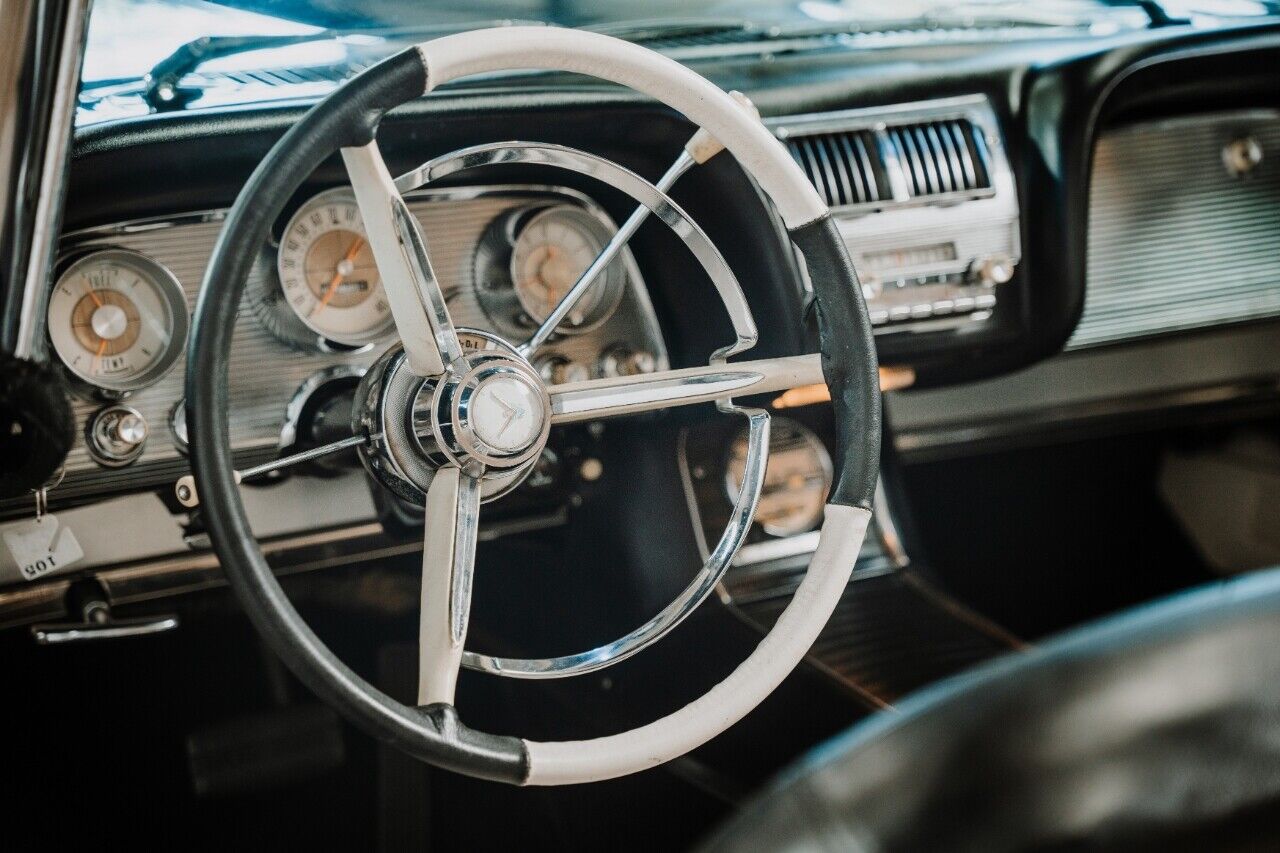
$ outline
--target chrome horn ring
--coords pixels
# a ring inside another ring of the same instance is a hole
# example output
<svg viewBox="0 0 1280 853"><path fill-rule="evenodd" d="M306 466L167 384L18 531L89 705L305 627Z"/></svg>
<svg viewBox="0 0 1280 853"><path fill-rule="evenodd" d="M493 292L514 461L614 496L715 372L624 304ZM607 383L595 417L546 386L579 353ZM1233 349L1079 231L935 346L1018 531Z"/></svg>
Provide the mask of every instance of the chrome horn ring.
<svg viewBox="0 0 1280 853"><path fill-rule="evenodd" d="M713 353L712 365L752 348L758 339L755 323L740 285L718 248L696 222L662 189L621 165L591 153L560 145L514 141L504 141L465 148L434 158L396 179L395 188L402 194L468 169L515 164L549 166L576 172L602 182L627 195L668 226L679 237L709 276L727 311L735 333L735 340ZM665 636L693 612L716 589L749 531L761 493L768 458L769 416L764 410L739 408L727 397L716 402L722 412L744 416L748 422L748 447L744 480L725 530L709 557L682 592L655 616L616 640L577 654L534 659L501 657L465 650L462 655L463 667L510 677L530 679L567 677L600 670L628 658ZM486 458L482 449L464 441L463 433L453 436L472 458ZM447 426L439 417L439 406L432 406L432 434L438 437ZM463 394L454 394L452 423L460 422ZM485 501L511 490L527 472L527 468L496 494L485 493ZM503 340L487 334L497 347L509 347Z"/></svg>

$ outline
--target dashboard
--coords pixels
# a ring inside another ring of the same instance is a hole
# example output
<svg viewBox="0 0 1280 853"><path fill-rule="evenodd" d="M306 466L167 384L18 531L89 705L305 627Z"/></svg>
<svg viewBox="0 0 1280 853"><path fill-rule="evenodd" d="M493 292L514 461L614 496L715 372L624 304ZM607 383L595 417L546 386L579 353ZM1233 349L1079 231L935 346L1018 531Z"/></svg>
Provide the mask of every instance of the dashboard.
<svg viewBox="0 0 1280 853"><path fill-rule="evenodd" d="M83 438L68 458L62 487L70 497L175 480L185 472L186 428L181 405L184 369L180 362L193 305L226 211L217 210L111 224L68 234L62 242L67 258L51 290L46 325L52 347L76 387L75 415ZM354 201L345 188L312 194L293 210L253 273L237 324L230 372L232 445L244 465L316 440L316 407L335 385L350 387L395 335ZM409 208L431 237L430 250L458 325L515 336L530 333L617 229L610 218L587 197L568 188L520 184L417 191L408 197ZM628 252L609 269L598 297L566 322L537 364L549 381L560 382L666 369L668 358L643 278ZM137 433L123 441L120 431Z"/></svg>
<svg viewBox="0 0 1280 853"><path fill-rule="evenodd" d="M1280 123L1271 101L1280 28L1254 25L981 44L928 44L711 58L697 67L720 85L744 90L831 208L860 274L883 363L910 371L916 387L888 396L889 450L934 455L1024 429L1035 399L1046 412L1088 387L1130 401L1157 388L1114 385L1106 361L1143 346L1188 346L1198 333L1249 334L1280 315L1274 250L1280 206ZM85 528L106 528L132 516L155 521L133 546L105 542L82 565L132 571L120 599L215 582L198 517L175 502L173 484L186 473L182 352L196 295L226 211L255 164L307 104L286 98L260 107L126 118L85 127L78 134L57 267L45 295L43 341L74 384L78 439L50 501L55 510ZM228 413L237 467L250 467L324 442L349 421L350 390L392 338L357 212L337 161L326 164L288 205L253 273L236 326ZM528 334L612 235L628 211L624 198L597 182L539 167L511 168L479 181L468 174L408 195L459 325L514 338ZM549 77L455 87L390 115L380 141L394 172L464 145L521 137L591 150L655 180L693 130L682 118L617 90ZM703 364L730 328L702 272L663 228L644 226L609 272L595 299L561 326L537 368L553 383ZM817 340L807 273L756 188L732 163L713 162L683 182L675 197L709 233L740 280L762 332L758 357L815 352ZM783 395L763 402L774 411L773 450L760 511L735 566L741 581L772 565L790 577L812 551L839 446L825 406ZM371 497L362 472L341 461L250 483L265 536L296 565L324 565L338 545L361 555L414 547L388 534L394 514ZM701 415L643 426L672 432L681 516L705 558L731 509L743 465L738 424ZM588 423L560 435L510 511L484 534L497 537L562 523L611 456L609 430ZM892 517L880 517L874 559L901 560ZM0 622L28 620L56 605L61 589ZM4 521L29 516L30 499L0 501ZM1206 210L1224 213L1196 243L1188 242ZM0 583L22 583L0 564ZM1211 277L1184 274L1216 263ZM1238 382L1239 365L1215 380Z"/></svg>

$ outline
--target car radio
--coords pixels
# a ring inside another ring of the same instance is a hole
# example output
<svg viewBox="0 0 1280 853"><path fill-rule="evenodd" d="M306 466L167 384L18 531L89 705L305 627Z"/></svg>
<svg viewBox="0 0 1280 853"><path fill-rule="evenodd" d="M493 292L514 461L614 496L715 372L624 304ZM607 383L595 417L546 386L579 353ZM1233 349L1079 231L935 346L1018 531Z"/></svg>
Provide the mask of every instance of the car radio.
<svg viewBox="0 0 1280 853"><path fill-rule="evenodd" d="M1019 210L1016 192L994 112L984 97L972 96L891 107L784 117L769 120L772 127L829 205L860 276L872 324L878 334L931 330L987 321L996 309L1001 288L1013 279L1020 257Z"/></svg>

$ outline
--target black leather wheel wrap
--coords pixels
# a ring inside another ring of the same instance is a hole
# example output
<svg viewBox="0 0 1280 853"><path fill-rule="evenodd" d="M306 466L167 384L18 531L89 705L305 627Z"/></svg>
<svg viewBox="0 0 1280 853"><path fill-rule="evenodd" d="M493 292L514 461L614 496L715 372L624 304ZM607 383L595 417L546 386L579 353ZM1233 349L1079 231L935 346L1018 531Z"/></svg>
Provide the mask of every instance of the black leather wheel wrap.
<svg viewBox="0 0 1280 853"><path fill-rule="evenodd" d="M829 215L790 231L790 237L803 256L815 294L823 372L830 390L835 413L839 461L829 503L871 509L878 478L881 435L881 403L876 349L862 291L847 250L834 220Z"/></svg>
<svg viewBox="0 0 1280 853"><path fill-rule="evenodd" d="M247 277L285 203L320 164L339 147L363 145L371 141L383 115L393 107L423 95L427 76L418 51L409 49L389 59L351 81L313 109L278 142L249 179L228 216L200 290L188 352L186 380L186 414L191 436L191 457L206 525L222 566L251 622L290 668L317 695L377 739L416 758L472 776L519 784L527 777L528 757L522 740L489 735L466 728L449 705L418 708L398 703L374 688L335 657L293 608L266 562L254 538L234 481L228 430L228 362L234 326Z"/></svg>

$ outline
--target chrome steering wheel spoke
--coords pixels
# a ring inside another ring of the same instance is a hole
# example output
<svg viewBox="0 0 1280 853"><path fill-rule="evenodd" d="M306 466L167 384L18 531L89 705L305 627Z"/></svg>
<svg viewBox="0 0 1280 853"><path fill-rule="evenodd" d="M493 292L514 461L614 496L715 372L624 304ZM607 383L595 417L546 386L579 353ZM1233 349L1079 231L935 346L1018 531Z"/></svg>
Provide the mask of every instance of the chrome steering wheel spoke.
<svg viewBox="0 0 1280 853"><path fill-rule="evenodd" d="M440 703L452 704L466 636L471 600L481 492L478 472L466 472L449 465L437 471L428 491L426 501L420 613L418 705L422 706Z"/></svg>
<svg viewBox="0 0 1280 853"><path fill-rule="evenodd" d="M427 254L426 243L417 220L409 211L374 140L363 146L342 148L341 152L347 169L394 322L405 348L410 369L418 376L439 376L454 362L462 358L462 349L447 309L444 296Z"/></svg>
<svg viewBox="0 0 1280 853"><path fill-rule="evenodd" d="M542 346L569 314L590 286L613 261L652 212L651 208L642 203L628 217L596 258L583 272L529 339L518 347L519 353L529 359ZM666 196L677 181L694 166L705 163L724 150L724 146L704 129L699 129L690 138L677 158L653 187L660 195ZM758 117L758 113L749 99L740 92L735 91L730 93L743 109Z"/></svg>
<svg viewBox="0 0 1280 853"><path fill-rule="evenodd" d="M553 424L563 424L633 414L698 403L726 401L733 397L779 392L824 382L820 357L816 354L710 365L641 375L567 383L549 388Z"/></svg>

